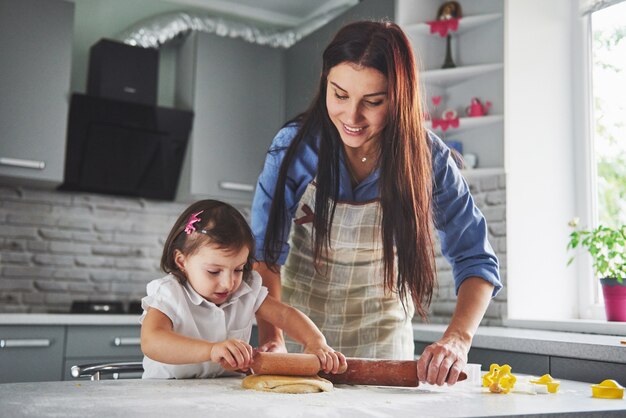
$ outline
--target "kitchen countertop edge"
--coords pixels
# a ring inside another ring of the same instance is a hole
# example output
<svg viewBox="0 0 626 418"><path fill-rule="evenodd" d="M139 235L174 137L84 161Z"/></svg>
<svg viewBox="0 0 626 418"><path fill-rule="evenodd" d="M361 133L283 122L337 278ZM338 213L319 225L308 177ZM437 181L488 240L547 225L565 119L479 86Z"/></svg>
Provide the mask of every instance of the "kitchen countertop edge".
<svg viewBox="0 0 626 418"><path fill-rule="evenodd" d="M141 315L137 314L72 314L22 313L12 314L0 314L0 325L89 325L140 325L139 319Z"/></svg>

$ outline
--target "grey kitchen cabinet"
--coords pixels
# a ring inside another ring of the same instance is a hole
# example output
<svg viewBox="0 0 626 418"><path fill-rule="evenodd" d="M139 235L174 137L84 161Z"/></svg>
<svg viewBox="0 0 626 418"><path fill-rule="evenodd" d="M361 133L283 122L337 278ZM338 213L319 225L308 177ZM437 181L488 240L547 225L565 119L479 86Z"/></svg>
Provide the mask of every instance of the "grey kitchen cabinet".
<svg viewBox="0 0 626 418"><path fill-rule="evenodd" d="M140 345L140 325L110 326L100 326L68 326L63 379L68 380L72 379L70 372L72 366L80 364L116 362L141 361L143 357ZM124 377L140 377L142 374L129 374Z"/></svg>
<svg viewBox="0 0 626 418"><path fill-rule="evenodd" d="M599 383L607 379L612 379L624 384L626 381L626 363L618 363L603 361L599 361L552 356L550 360L550 368L553 375L563 379L576 380L593 383Z"/></svg>
<svg viewBox="0 0 626 418"><path fill-rule="evenodd" d="M56 0L0 0L0 178L22 183L34 183L56 185L63 181L67 120L71 70L74 6L72 2Z"/></svg>
<svg viewBox="0 0 626 418"><path fill-rule="evenodd" d="M496 350L483 349L474 347L469 350L468 359L470 363L482 364L482 370L489 370L490 364L495 363L500 365L507 364L512 366L514 372L540 376L545 374L550 373L550 360L549 356L545 355L526 353Z"/></svg>
<svg viewBox="0 0 626 418"><path fill-rule="evenodd" d="M251 201L258 176L262 168L266 153L271 141L284 122L284 50L246 42L240 39L223 37L212 34L195 32L189 36L179 50L177 69L176 108L195 111L194 122L178 189L178 200L202 197L216 198L231 202L247 203Z"/></svg>
<svg viewBox="0 0 626 418"><path fill-rule="evenodd" d="M17 382L48 381L62 380L62 373L64 352L65 332L65 326L27 326L7 325L0 327L0 383Z"/></svg>

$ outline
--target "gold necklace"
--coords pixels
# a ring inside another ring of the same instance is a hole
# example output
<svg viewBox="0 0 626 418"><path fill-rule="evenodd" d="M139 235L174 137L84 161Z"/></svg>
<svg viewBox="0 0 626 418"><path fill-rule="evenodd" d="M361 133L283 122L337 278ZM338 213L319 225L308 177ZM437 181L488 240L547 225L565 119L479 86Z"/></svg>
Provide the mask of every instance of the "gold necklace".
<svg viewBox="0 0 626 418"><path fill-rule="evenodd" d="M376 149L372 151L372 152L361 157L360 156L360 160L362 163L366 163L372 156L376 156L379 150L377 149Z"/></svg>
<svg viewBox="0 0 626 418"><path fill-rule="evenodd" d="M346 167L351 179L351 181L354 186L359 184L360 182L357 177L351 164L349 158L346 158ZM365 178L367 178L372 172L376 166L375 162L377 161L373 158L374 164L364 177ZM366 163L368 161L366 157L362 157L361 160L362 163Z"/></svg>

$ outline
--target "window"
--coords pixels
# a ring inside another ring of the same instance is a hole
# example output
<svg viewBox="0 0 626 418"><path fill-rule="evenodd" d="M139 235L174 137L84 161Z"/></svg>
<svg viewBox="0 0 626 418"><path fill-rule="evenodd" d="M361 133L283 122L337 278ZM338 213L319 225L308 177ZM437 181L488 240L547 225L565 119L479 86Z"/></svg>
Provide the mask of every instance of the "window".
<svg viewBox="0 0 626 418"><path fill-rule="evenodd" d="M626 96L625 92L626 78L626 1L595 12L591 14L592 44L592 52L593 135L593 147L596 172L595 180L597 204L597 223L613 227L626 223Z"/></svg>
<svg viewBox="0 0 626 418"><path fill-rule="evenodd" d="M587 224L615 227L626 223L626 117L626 95L623 87L626 83L626 2L610 2L603 0L595 2L596 8L588 14L589 62L591 87L589 100L590 136L589 156L590 160L590 189L591 211ZM587 312L595 312L591 318L604 319L602 307L603 302L598 282L594 279L593 290L587 297L587 304L593 307Z"/></svg>

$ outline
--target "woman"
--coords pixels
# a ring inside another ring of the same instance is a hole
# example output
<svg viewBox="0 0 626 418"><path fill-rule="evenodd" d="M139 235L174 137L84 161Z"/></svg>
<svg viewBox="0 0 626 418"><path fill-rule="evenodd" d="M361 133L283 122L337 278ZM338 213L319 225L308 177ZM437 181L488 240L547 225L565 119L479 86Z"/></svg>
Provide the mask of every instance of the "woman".
<svg viewBox="0 0 626 418"><path fill-rule="evenodd" d="M454 384L465 365L472 338L492 296L501 288L497 259L487 240L486 223L444 144L424 128L414 59L409 41L397 25L387 22L356 22L343 27L325 49L318 93L307 111L281 129L270 148L258 184L252 207L252 226L257 242L257 269L270 294L301 310L319 326L331 346L350 357L413 359L414 347L411 320L415 312L425 319L436 281L432 232L433 225L439 230L443 254L452 262L458 298L456 310L443 337L425 349L418 362L418 379L433 384ZM285 351L285 344L280 331L259 320L260 350Z"/></svg>

